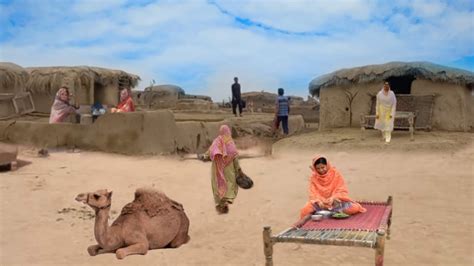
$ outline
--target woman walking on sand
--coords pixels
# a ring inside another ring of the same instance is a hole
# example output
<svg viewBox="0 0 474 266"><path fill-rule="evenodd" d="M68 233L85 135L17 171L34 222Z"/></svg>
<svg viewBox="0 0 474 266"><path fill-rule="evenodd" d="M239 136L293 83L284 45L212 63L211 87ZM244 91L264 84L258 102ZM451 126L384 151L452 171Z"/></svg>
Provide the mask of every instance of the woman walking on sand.
<svg viewBox="0 0 474 266"><path fill-rule="evenodd" d="M382 132L382 136L386 143L389 143L391 139L391 133L394 127L394 120L396 109L396 105L397 101L394 92L390 88L389 82L384 82L384 86L378 93L376 97L376 118L374 128L379 130Z"/></svg>
<svg viewBox="0 0 474 266"><path fill-rule="evenodd" d="M230 128L226 125L222 125L219 130L219 136L214 139L208 151L204 154L202 159L208 159L212 160L211 175L211 183L216 207L216 211L220 214L228 213L229 209L229 204L232 204L238 193L238 185L236 181L236 176L241 170L238 159L238 154L236 146L231 136Z"/></svg>

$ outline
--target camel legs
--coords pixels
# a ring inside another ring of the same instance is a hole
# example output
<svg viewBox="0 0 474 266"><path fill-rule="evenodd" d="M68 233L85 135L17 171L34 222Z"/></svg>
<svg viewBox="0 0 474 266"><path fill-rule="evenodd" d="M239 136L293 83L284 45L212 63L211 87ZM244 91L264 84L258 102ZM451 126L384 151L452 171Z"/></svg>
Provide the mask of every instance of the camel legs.
<svg viewBox="0 0 474 266"><path fill-rule="evenodd" d="M122 259L127 256L129 255L136 254L145 255L147 252L149 248L148 242L144 242L146 243L139 243L135 244L116 250L116 256L118 259Z"/></svg>
<svg viewBox="0 0 474 266"><path fill-rule="evenodd" d="M97 245L92 245L88 247L87 250L90 256L95 256L97 255L112 252L110 251L104 250L101 246Z"/></svg>

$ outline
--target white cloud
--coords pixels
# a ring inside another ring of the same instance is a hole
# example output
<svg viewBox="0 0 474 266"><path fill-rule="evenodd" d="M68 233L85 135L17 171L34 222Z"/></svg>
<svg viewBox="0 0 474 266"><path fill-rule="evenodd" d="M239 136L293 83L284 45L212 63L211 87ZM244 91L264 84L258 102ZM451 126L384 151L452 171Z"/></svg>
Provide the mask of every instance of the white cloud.
<svg viewBox="0 0 474 266"><path fill-rule="evenodd" d="M464 7L470 3L460 1L453 5L444 1L410 1L382 2L357 0L333 2L301 0L253 1L217 1L218 5L234 15L265 26L239 24L231 15L224 14L215 6L204 1L190 1L186 2L160 1L151 4L125 6L123 1L79 1L70 8L68 2L43 2L37 7L31 4L14 3L0 11L11 19L15 19L16 13L21 13L27 18L22 25L11 26L8 19L0 19L0 34L5 25L6 31L12 33L12 37L0 41L0 61L12 61L24 66L79 65L92 65L122 69L142 76L141 88L147 87L153 78L159 83L173 83L181 86L191 93L212 95L215 101L226 98L230 91L233 76L240 76L243 91L260 90L274 91L279 87L287 88L290 94L307 95L307 85L314 77L340 68L393 61L409 61L422 60L440 62L451 62L460 58L473 55L474 39L473 13ZM298 35L290 32L320 32L324 35ZM267 28L281 29L289 34L273 31Z"/></svg>

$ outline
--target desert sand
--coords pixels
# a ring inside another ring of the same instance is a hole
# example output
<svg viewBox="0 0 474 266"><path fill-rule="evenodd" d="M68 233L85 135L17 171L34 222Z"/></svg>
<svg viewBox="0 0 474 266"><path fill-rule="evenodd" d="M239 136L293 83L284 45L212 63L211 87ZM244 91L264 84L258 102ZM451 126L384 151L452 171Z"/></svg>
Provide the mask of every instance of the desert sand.
<svg viewBox="0 0 474 266"><path fill-rule="evenodd" d="M367 144L362 144L354 137L357 131L350 131L341 135L313 133L285 139L274 145L272 156L242 159L241 164L245 172L254 179L255 185L251 190L241 190L228 215L217 215L214 209L210 183L210 163L176 157L135 157L86 151L51 151L48 158L37 158L37 150L29 147L20 147L18 171L0 173L0 265L264 265L262 228L267 225L272 226L274 235L297 221L300 208L306 203L310 160L316 154L324 154L344 175L353 199L385 201L390 194L394 199L392 238L386 242L385 265L472 265L474 208L473 203L473 171L474 147L472 143L472 133L419 133L415 142L409 142L405 131L394 135L392 143L386 146L377 139L374 132L369 132ZM190 221L190 242L176 249L151 250L146 256L135 255L118 262L113 253L90 257L86 250L89 245L96 244L93 233L93 211L73 199L79 193L105 188L113 191L111 221L116 218L122 207L133 199L134 190L143 186L150 186L161 190L173 199L183 204ZM274 249L274 265L374 265L374 249L362 248L277 243Z"/></svg>

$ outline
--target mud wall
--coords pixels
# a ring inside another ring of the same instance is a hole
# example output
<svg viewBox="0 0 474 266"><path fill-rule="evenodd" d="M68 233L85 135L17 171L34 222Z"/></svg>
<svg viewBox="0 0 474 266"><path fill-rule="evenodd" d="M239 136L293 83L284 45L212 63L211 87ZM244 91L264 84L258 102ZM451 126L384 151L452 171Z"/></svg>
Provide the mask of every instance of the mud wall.
<svg viewBox="0 0 474 266"><path fill-rule="evenodd" d="M415 80L412 84L412 89L411 91L413 95L420 95L435 94L436 96L434 101L432 117L432 124L433 128L438 129L457 131L467 131L470 129L471 111L471 102L469 98L470 90L466 87L448 83L442 83L425 80Z"/></svg>
<svg viewBox="0 0 474 266"><path fill-rule="evenodd" d="M55 95L54 94L44 93L30 93L32 94L32 98L35 106L35 110L36 112L45 113L50 113L51 111L51 107L53 103Z"/></svg>
<svg viewBox="0 0 474 266"><path fill-rule="evenodd" d="M433 129L460 131L466 131L470 129L471 109L472 104L469 98L469 90L465 87L453 84L434 82L426 80L416 80L412 82L411 95L436 95L433 107L432 122ZM320 94L320 129L343 127L349 127L350 107L345 91L348 91L353 93L358 92L352 103L352 127L359 127L360 114L369 114L371 105L371 96L376 95L381 88L382 83L371 83L367 84L356 84L352 86L337 86L321 89Z"/></svg>
<svg viewBox="0 0 474 266"><path fill-rule="evenodd" d="M216 122L186 121L176 122L173 113L167 110L158 110L156 111L107 114L98 118L92 125L86 125L66 123L58 124L50 124L42 122L8 120L10 121L0 121L0 142L7 142L32 145L41 148L67 147L127 154L169 154L177 152L186 152L190 153L203 152L209 147L213 140L218 134L221 124L228 124L232 129L234 138L249 135L260 137L272 137L271 126L272 117L259 121L247 121L238 119L224 120ZM304 121L302 115L292 115L289 119L290 134L300 132L304 127Z"/></svg>
<svg viewBox="0 0 474 266"><path fill-rule="evenodd" d="M127 154L158 154L162 153L166 154L175 152L175 137L177 133L177 129L173 114L168 111L157 111L153 112L144 112L108 114L103 116L98 119L91 125L71 124L67 123L59 124L53 124L25 121L8 121L0 122L0 141L31 145L44 148L61 147L75 147L83 149L97 150Z"/></svg>
<svg viewBox="0 0 474 266"><path fill-rule="evenodd" d="M178 129L176 139L177 150L185 152L192 152L203 153L208 149L212 142L215 137L217 137L219 131L219 127L225 122L209 122L187 121L182 122L177 122L176 125Z"/></svg>
<svg viewBox="0 0 474 266"><path fill-rule="evenodd" d="M338 86L320 89L320 102L319 125L320 129L343 127L349 127L350 123L350 111L351 111L348 99L345 92L348 91L354 94L357 92L357 94L354 98L352 104L352 127L359 127L360 114L367 114L370 112L371 102L371 95L375 95L380 90L382 85L378 83L371 83L367 84L356 84L352 86Z"/></svg>

